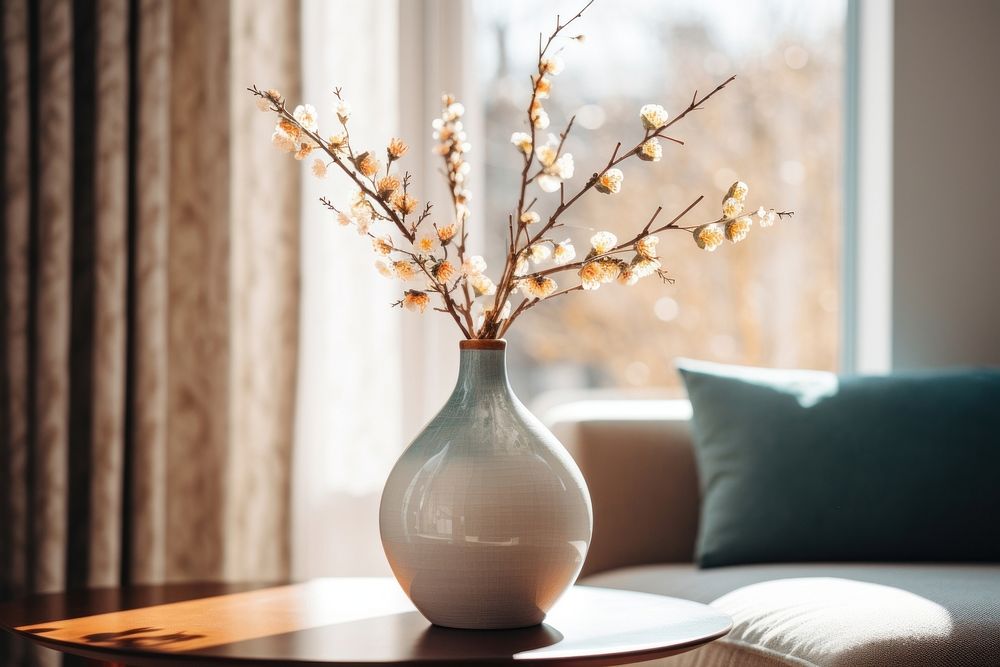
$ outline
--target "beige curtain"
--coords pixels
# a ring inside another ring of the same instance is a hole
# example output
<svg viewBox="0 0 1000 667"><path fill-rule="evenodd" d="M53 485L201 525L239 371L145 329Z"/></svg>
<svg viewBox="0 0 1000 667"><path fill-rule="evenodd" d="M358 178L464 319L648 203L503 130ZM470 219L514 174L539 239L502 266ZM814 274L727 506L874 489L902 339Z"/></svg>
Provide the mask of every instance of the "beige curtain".
<svg viewBox="0 0 1000 667"><path fill-rule="evenodd" d="M280 579L288 574L289 479L298 327L299 182L296 169L274 156L268 140L273 120L258 111L244 88L251 83L277 87L294 100L299 94L298 3L281 0L3 0L2 131L4 135L0 299L0 598L77 587L198 579Z"/></svg>

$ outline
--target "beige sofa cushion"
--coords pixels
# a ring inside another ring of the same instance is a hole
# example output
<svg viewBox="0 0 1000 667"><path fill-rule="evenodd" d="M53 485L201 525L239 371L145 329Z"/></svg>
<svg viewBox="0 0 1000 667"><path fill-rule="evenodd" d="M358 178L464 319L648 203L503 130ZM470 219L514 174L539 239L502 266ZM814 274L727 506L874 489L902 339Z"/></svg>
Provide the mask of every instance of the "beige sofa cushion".
<svg viewBox="0 0 1000 667"><path fill-rule="evenodd" d="M676 596L709 603L734 617L734 628L727 637L695 651L662 662L673 667L784 665L852 666L887 665L1000 666L1000 565L918 565L856 564L756 565L699 570L692 565L670 564L624 568L589 577L581 583Z"/></svg>
<svg viewBox="0 0 1000 667"><path fill-rule="evenodd" d="M544 420L572 454L586 479L592 499L594 520L593 538L584 567L584 574L638 564L692 561L698 524L699 499L698 482L690 433L690 404L685 401L578 401L543 413Z"/></svg>

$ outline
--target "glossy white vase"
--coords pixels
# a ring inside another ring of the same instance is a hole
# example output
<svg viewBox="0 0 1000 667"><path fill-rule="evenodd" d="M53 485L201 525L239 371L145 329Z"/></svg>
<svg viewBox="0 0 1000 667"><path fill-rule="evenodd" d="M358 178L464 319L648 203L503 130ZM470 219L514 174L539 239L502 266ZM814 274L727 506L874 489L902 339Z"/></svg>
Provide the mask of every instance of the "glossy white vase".
<svg viewBox="0 0 1000 667"><path fill-rule="evenodd" d="M515 397L507 380L504 341L462 341L459 378L451 398L400 457L389 477L381 499L380 526L383 548L397 580L420 612L434 624L453 628L492 629L524 627L541 623L556 600L575 582L585 558L592 534L592 511L589 493L578 467L557 439Z"/></svg>

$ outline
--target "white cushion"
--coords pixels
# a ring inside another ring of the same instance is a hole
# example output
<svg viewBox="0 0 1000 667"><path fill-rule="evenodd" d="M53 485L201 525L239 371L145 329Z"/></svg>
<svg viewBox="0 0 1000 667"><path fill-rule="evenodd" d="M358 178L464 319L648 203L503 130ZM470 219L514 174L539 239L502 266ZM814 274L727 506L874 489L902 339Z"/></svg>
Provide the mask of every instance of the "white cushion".
<svg viewBox="0 0 1000 667"><path fill-rule="evenodd" d="M726 638L663 663L671 666L762 665L795 665L846 666L887 665L1000 666L1000 565L928 565L856 564L758 565L699 570L689 563L623 568L589 577L581 583L670 595L709 603L734 617L734 628Z"/></svg>

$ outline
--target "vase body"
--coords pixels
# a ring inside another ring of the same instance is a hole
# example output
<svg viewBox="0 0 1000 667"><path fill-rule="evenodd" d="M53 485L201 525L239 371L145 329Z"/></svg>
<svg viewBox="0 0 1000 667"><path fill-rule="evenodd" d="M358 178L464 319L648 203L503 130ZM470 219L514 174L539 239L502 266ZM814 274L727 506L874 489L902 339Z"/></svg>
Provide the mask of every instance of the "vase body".
<svg viewBox="0 0 1000 667"><path fill-rule="evenodd" d="M493 629L524 627L541 623L553 603L576 581L591 541L592 523L591 499L579 469L562 445L515 397L507 380L504 341L463 341L458 383L447 403L403 453L388 478L380 505L380 530L384 550L397 580L420 612L434 624L454 628Z"/></svg>

